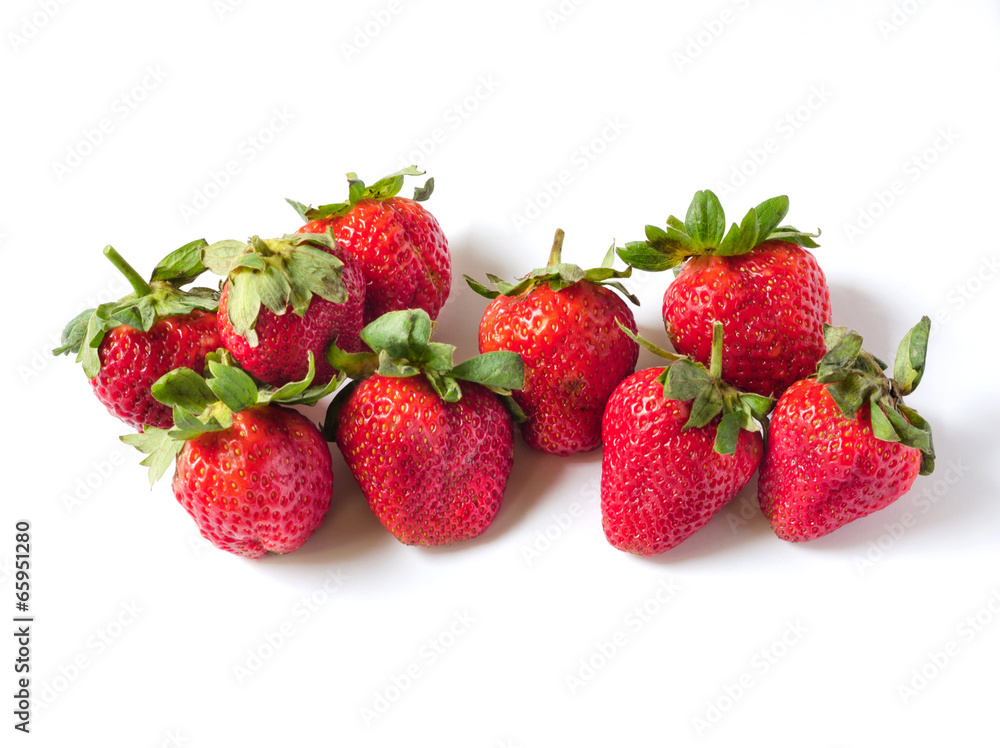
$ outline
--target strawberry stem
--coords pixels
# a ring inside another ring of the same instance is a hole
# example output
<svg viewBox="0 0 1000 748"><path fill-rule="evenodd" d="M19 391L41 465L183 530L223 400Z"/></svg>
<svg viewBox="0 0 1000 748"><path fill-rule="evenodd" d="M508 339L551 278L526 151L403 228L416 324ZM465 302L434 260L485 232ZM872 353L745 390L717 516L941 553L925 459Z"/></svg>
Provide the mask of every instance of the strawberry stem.
<svg viewBox="0 0 1000 748"><path fill-rule="evenodd" d="M723 326L721 322L715 321L713 325L713 332L709 374L713 380L717 380L721 379L722 365L723 339Z"/></svg>
<svg viewBox="0 0 1000 748"><path fill-rule="evenodd" d="M266 257L274 254L274 253L270 244L256 235L251 238L250 243L254 250Z"/></svg>
<svg viewBox="0 0 1000 748"><path fill-rule="evenodd" d="M110 244L104 248L103 253L122 274L132 287L137 297L145 296L152 293L152 288L148 282L143 279Z"/></svg>
<svg viewBox="0 0 1000 748"><path fill-rule="evenodd" d="M552 267L559 265L561 262L561 252L565 234L562 229L557 229L555 233L554 239L547 266Z"/></svg>

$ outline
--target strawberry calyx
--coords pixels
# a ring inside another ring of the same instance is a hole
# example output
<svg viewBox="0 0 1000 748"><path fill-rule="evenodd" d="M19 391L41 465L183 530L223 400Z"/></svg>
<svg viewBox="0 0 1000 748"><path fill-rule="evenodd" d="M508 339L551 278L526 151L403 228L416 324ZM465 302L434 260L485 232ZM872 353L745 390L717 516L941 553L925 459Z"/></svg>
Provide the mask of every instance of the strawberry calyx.
<svg viewBox="0 0 1000 748"><path fill-rule="evenodd" d="M228 316L235 332L245 338L252 348L260 343L254 328L262 306L277 315L284 315L289 307L300 317L306 314L314 294L334 303L342 303L347 300L348 293L341 276L343 262L331 252L338 247L332 231L320 234L306 233L285 235L277 239L262 239L255 235L246 242L226 239L203 248L203 262L213 272L225 278L229 285Z"/></svg>
<svg viewBox="0 0 1000 748"><path fill-rule="evenodd" d="M676 361L667 368L658 380L664 385L664 398L673 400L692 401L688 420L683 427L684 430L707 426L716 418L721 416L717 426L714 450L721 454L731 454L735 452L740 431L761 432L765 429L765 418L774 406L774 400L758 394L742 392L722 379L723 324L716 320L713 324L712 348L709 369L697 362L686 358Z"/></svg>
<svg viewBox="0 0 1000 748"><path fill-rule="evenodd" d="M303 379L277 388L259 384L251 376L236 365L228 351L221 349L206 356L206 377L188 368L173 369L152 384L152 394L160 402L172 408L173 426L169 429L147 427L143 433L121 435L120 440L148 455L140 464L148 467L151 486L162 476L187 442L206 433L231 428L234 414L254 407L271 404L311 406L334 392L343 381L343 375L324 385L312 385L315 375L315 359L310 351L307 373Z"/></svg>
<svg viewBox="0 0 1000 748"><path fill-rule="evenodd" d="M372 351L368 353L346 353L332 343L328 349L327 360L336 369L355 382L373 375L402 378L422 375L442 400L451 403L459 401L461 397L460 381L477 383L499 395L515 419L524 420L524 415L511 397L511 391L523 388L524 366L520 354L508 351L494 351L481 354L456 365L454 361L455 346L430 340L435 324L424 309L389 311L361 329L360 337ZM337 412L351 389L350 385L336 397L327 413L325 431L329 440L335 432Z"/></svg>
<svg viewBox="0 0 1000 748"><path fill-rule="evenodd" d="M627 263L637 269L653 272L666 270L677 266L690 257L707 255L722 256L735 256L749 252L766 241L773 240L789 241L807 248L819 247L813 239L821 234L800 231L790 225L779 225L787 214L789 203L787 195L771 198L750 209L739 225L733 222L727 232L725 213L716 195L710 189L696 192L683 221L672 215L668 217L665 229L650 225L645 226L646 240L629 242L616 252Z"/></svg>
<svg viewBox="0 0 1000 748"><path fill-rule="evenodd" d="M551 290L558 292L579 282L583 282L614 287L636 306L640 304L638 298L623 286L617 279L630 277L632 272L631 265L621 272L612 268L615 258L615 244L612 244L599 267L586 270L575 264L563 263L561 259L562 246L565 235L563 229L557 229L546 267L536 269L519 279L514 285L492 274L486 275L494 288L490 288L467 275L463 276L470 287L477 293L487 298L494 299L501 295L506 296L516 296L530 292L536 286L547 284Z"/></svg>
<svg viewBox="0 0 1000 748"><path fill-rule="evenodd" d="M402 188L405 176L418 176L425 173L413 165L384 177L368 187L354 172L347 173L349 196L346 202L323 205L314 208L290 199L286 199L304 221L308 222L316 220L340 218L350 212L361 199L378 200L385 200L396 196ZM429 178L423 186L415 188L412 199L419 202L427 200L433 192L435 179Z"/></svg>
<svg viewBox="0 0 1000 748"><path fill-rule="evenodd" d="M921 453L921 475L930 474L934 468L934 452L931 427L916 411L905 404L902 398L914 391L922 378L926 363L926 354L931 322L925 315L905 336L898 347L891 379L884 372L888 365L862 348L862 335L845 327L823 326L827 353L817 367L816 382L823 384L845 417L852 418L865 403L870 404L872 430L876 438L919 449Z"/></svg>
<svg viewBox="0 0 1000 748"><path fill-rule="evenodd" d="M85 375L91 379L97 376L101 366L99 349L106 333L114 328L125 325L147 333L160 319L188 314L196 310L215 311L218 305L219 292L206 288L193 288L181 291L181 286L194 281L206 268L201 259L201 249L208 245L202 238L184 245L161 260L154 269L149 281L144 280L134 268L109 244L102 252L129 282L134 291L117 301L101 304L96 308L83 311L69 322L62 332L61 345L53 350L54 355L77 353L76 361L82 364Z"/></svg>
<svg viewBox="0 0 1000 748"><path fill-rule="evenodd" d="M686 430L708 426L716 417L721 416L716 431L714 451L721 454L734 454L740 431L763 432L766 426L766 417L774 405L773 399L753 393L742 392L722 379L723 324L716 320L713 324L713 334L710 364L708 368L688 357L667 351L629 330L619 322L619 327L631 338L643 347L668 361L666 368L657 379L664 387L663 393L666 400L692 401L689 418L682 428Z"/></svg>

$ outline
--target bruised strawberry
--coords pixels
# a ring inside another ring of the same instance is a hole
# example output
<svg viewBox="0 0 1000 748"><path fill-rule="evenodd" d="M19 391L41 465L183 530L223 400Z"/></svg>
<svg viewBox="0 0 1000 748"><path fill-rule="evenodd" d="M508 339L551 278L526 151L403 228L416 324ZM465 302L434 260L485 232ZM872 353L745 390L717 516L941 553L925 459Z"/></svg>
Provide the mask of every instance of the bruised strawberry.
<svg viewBox="0 0 1000 748"><path fill-rule="evenodd" d="M222 345L216 327L217 292L201 288L182 291L180 287L194 279L205 269L198 258L205 241L199 240L183 246L163 259L154 270L150 281L146 281L109 245L103 253L125 276L135 290L121 300L84 311L68 324L63 333L61 346L53 350L54 354L76 353L99 401L115 416L139 431L148 426L168 429L172 423L171 410L155 400L151 393L151 384L172 369L185 367L201 372L207 355Z"/></svg>
<svg viewBox="0 0 1000 748"><path fill-rule="evenodd" d="M841 327L827 327L826 340L829 350L814 376L795 383L779 398L772 417L768 444L758 483L758 500L776 535L787 541L807 541L826 535L842 526L888 506L907 492L918 475L933 472L934 456L930 425L914 410L906 406L902 398L914 390L921 379L925 364L930 321L926 316L905 337L898 350L892 380L883 373L886 365L862 349L862 337Z"/></svg>
<svg viewBox="0 0 1000 748"><path fill-rule="evenodd" d="M523 368L518 354L507 352L487 353L453 367L453 346L430 342L431 320L424 310L407 310L386 314L362 330L362 337L375 353L343 357L334 349L340 367L365 379L340 393L328 412L325 430L329 438L335 438L347 464L380 522L401 542L411 545L441 545L476 538L488 528L500 509L513 459L514 444L511 418L498 395L507 396L523 381Z"/></svg>
<svg viewBox="0 0 1000 748"><path fill-rule="evenodd" d="M154 384L154 392L161 401L173 407L175 425L168 431L150 428L145 434L122 437L123 441L150 455L142 463L149 466L151 483L162 475L176 456L176 468L172 486L176 498L194 520L204 538L220 549L249 558L292 552L301 546L321 523L330 506L333 489L332 459L326 439L312 422L287 404L313 404L334 389L336 382L322 386L311 386L315 370L311 365L304 380L278 390L257 388L250 376L215 356L209 358L210 378L206 380L187 368L175 370Z"/></svg>
<svg viewBox="0 0 1000 748"><path fill-rule="evenodd" d="M429 179L424 187L415 190L413 199L398 197L405 177L423 174L414 167L409 167L367 186L353 173L348 173L349 197L347 202L310 208L294 201L287 200L307 223L299 229L299 233L324 233L329 229L339 243L355 258L365 277L367 286L363 324L368 324L387 312L415 308L422 308L435 320L449 294L451 281L451 261L446 238L434 216L421 205L433 192L433 179Z"/></svg>
<svg viewBox="0 0 1000 748"><path fill-rule="evenodd" d="M558 229L547 266L534 271L513 285L489 276L498 290L494 291L465 276L472 289L493 300L487 307L479 327L479 352L507 350L521 354L525 368L524 387L511 395L527 417L521 426L525 441L534 449L563 456L592 450L601 445L601 421L607 399L620 381L633 372L640 348L618 324L635 333L637 324L629 307L608 286L616 287L637 305L638 301L616 280L630 275L631 270L613 271L614 250L613 246L601 267L588 270L561 262L561 250L564 234Z"/></svg>
<svg viewBox="0 0 1000 748"><path fill-rule="evenodd" d="M277 239L263 240L255 236L248 242L222 241L205 248L205 261L213 271L225 277L219 307L219 332L223 343L245 370L263 382L277 387L302 378L306 372L310 351L316 362L317 383L329 382L337 373L326 360L326 348L335 340L344 350L357 351L361 345L358 335L361 328L365 289L364 277L354 262L328 233L322 234L293 234Z"/></svg>
<svg viewBox="0 0 1000 748"><path fill-rule="evenodd" d="M675 547L701 528L750 481L763 454L762 421L772 402L766 397L740 393L719 378L722 342L722 325L716 322L711 371L687 360L678 360L665 369L660 366L638 372L625 379L610 397L604 414L601 501L604 533L612 546L639 555L655 555Z"/></svg>
<svg viewBox="0 0 1000 748"><path fill-rule="evenodd" d="M684 222L670 215L666 230L647 225L645 241L628 243L618 254L637 269L656 271L680 266L679 272L664 294L663 315L666 331L676 351L707 364L710 355L713 321L722 321L727 332L722 377L744 391L775 397L792 383L811 374L824 354L823 325L831 321L830 295L824 274L809 249L817 246L811 235L780 224L788 210L788 197L774 197L751 209L743 221L726 232L725 215L715 194L708 190L696 193Z"/></svg>

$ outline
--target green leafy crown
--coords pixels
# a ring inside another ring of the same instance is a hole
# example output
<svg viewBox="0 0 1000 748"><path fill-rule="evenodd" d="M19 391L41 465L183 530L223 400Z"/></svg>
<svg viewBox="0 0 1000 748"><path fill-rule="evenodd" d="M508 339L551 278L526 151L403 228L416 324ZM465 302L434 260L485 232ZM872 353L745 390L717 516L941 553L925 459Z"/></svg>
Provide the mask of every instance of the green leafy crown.
<svg viewBox="0 0 1000 748"><path fill-rule="evenodd" d="M116 302L110 302L82 312L67 324L62 334L61 345L53 350L54 355L76 353L87 378L97 377L101 366L99 348L107 332L123 324L146 333L162 318L192 313L196 309L215 311L218 306L218 292L207 288L193 288L183 292L180 287L195 280L206 268L201 259L201 251L207 244L202 238L183 246L167 255L154 269L149 281L143 279L111 245L105 246L103 253L128 281L134 291Z"/></svg>
<svg viewBox="0 0 1000 748"><path fill-rule="evenodd" d="M721 416L716 428L714 450L721 454L734 454L740 431L761 432L766 428L766 417L773 407L775 401L764 396L740 391L722 379L723 325L717 320L713 324L713 333L710 365L707 369L703 364L663 349L631 331L619 322L619 327L630 337L645 348L668 361L667 367L657 380L664 386L663 395L668 400L691 401L690 415L682 430L706 427L717 417Z"/></svg>
<svg viewBox="0 0 1000 748"><path fill-rule="evenodd" d="M511 397L511 391L523 388L524 366L520 354L508 351L497 351L480 354L457 365L453 361L455 346L430 340L434 325L426 311L421 308L388 312L361 329L360 337L372 351L368 353L346 353L332 343L326 356L330 364L351 379L359 380L375 374L388 377L424 376L439 397L446 402L457 402L461 397L460 381L478 383L498 394L517 421L525 417ZM325 429L329 439L334 430L340 406L350 390L345 387L332 404L327 414Z"/></svg>
<svg viewBox="0 0 1000 748"><path fill-rule="evenodd" d="M749 210L739 225L733 223L727 232L725 215L717 196L708 189L696 192L683 222L671 214L664 229L650 225L645 226L646 240L630 242L617 250L620 257L627 263L637 269L654 272L673 268L690 257L704 255L733 256L747 253L767 240L786 240L812 249L819 246L812 240L820 235L798 231L793 226L779 225L787 213L790 202L786 196L774 197Z"/></svg>
<svg viewBox="0 0 1000 748"><path fill-rule="evenodd" d="M313 208L299 202L286 198L286 202L290 204L304 221L309 221L342 217L352 210L361 199L385 200L397 195L402 188L405 176L418 176L425 173L414 166L410 166L389 175L368 186L353 172L348 173L349 196L346 202L323 205ZM434 178L429 178L423 186L415 188L413 196L414 201L423 201L429 198L434 188Z"/></svg>
<svg viewBox="0 0 1000 748"><path fill-rule="evenodd" d="M258 384L251 376L236 365L227 351L220 349L206 357L206 377L188 368L179 368L167 373L152 385L152 394L160 402L172 408L173 426L169 429L146 427L143 433L125 435L119 438L148 456L140 463L148 467L151 485L162 476L181 450L185 442L207 433L230 428L235 414L256 406L272 404L297 405L313 405L336 390L344 379L341 375L325 385L312 385L315 374L315 359L310 351L308 371L302 380L274 388Z"/></svg>
<svg viewBox="0 0 1000 748"><path fill-rule="evenodd" d="M931 320L925 315L904 337L897 350L892 379L885 375L887 364L861 348L864 340L861 335L844 327L823 326L827 353L818 365L816 380L828 385L827 390L845 416L852 419L865 403L870 404L872 430L876 437L888 442L896 442L921 450L921 474L930 474L934 468L934 451L930 424L902 401L903 397L913 392L921 380L925 367Z"/></svg>
<svg viewBox="0 0 1000 748"><path fill-rule="evenodd" d="M631 277L632 267L627 267L623 272L612 268L615 257L615 245L611 245L600 267L586 270L577 265L562 263L561 254L565 234L562 229L557 229L548 261L546 267L534 270L514 284L509 283L492 274L486 274L494 289L489 288L467 275L463 276L472 289L486 298L495 298L500 295L509 296L516 296L528 291L537 285L546 284L556 292L580 282L586 281L598 285L613 286L634 304L639 306L639 300L620 283L618 279Z"/></svg>
<svg viewBox="0 0 1000 748"><path fill-rule="evenodd" d="M330 230L322 234L289 234L277 239L263 240L254 235L248 242L224 240L205 247L203 251L204 264L213 272L227 279L229 285L228 300L228 316L235 332L244 337L253 348L259 343L254 327L262 306L277 315L284 315L289 308L300 317L306 314L314 294L334 303L343 303L349 297L341 276L343 262L330 252L338 246Z"/></svg>

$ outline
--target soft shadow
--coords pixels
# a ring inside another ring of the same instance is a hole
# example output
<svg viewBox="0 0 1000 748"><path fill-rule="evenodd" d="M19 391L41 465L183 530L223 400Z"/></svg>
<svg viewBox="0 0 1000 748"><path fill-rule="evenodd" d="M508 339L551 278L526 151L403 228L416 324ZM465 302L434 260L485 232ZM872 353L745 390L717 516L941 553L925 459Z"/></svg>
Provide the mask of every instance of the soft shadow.
<svg viewBox="0 0 1000 748"><path fill-rule="evenodd" d="M520 524L529 513L551 493L553 488L560 483L568 469L577 464L593 464L595 470L600 471L601 455L601 448L586 453L562 457L543 453L528 446L522 439L518 438L516 442L515 461L508 487L504 507L497 519L500 524L501 531Z"/></svg>
<svg viewBox="0 0 1000 748"><path fill-rule="evenodd" d="M756 544L763 538L774 535L757 502L757 479L756 474L737 496L729 502L702 528L675 547L661 554L643 559L661 565L671 565L701 559L707 556L733 551L745 546Z"/></svg>
<svg viewBox="0 0 1000 748"><path fill-rule="evenodd" d="M586 454L563 457L546 454L530 448L518 435L515 440L515 453L513 466L500 510L491 526L477 538L448 545L423 548L428 553L448 553L490 542L501 537L523 522L525 517L543 500L562 479L563 475L570 466L582 462L596 461L596 469L600 469L600 448Z"/></svg>
<svg viewBox="0 0 1000 748"><path fill-rule="evenodd" d="M996 500L1000 486L981 461L971 459L981 448L983 435L963 429L942 428L935 431L936 469L929 476L918 476L910 491L885 508L849 523L825 536L799 545L820 553L835 553L849 550L855 553L868 549L872 542L887 541L882 537L888 535L894 545L907 543L919 537L932 535L945 545L981 535L985 521L991 527L997 517Z"/></svg>
<svg viewBox="0 0 1000 748"><path fill-rule="evenodd" d="M272 557L267 560L276 565L315 565L328 566L335 563L373 554L397 541L386 530L371 511L364 495L343 459L335 444L330 444L333 458L334 484L334 494L330 508L322 524L309 539L293 553Z"/></svg>

